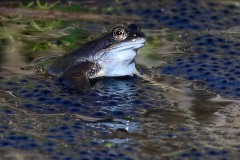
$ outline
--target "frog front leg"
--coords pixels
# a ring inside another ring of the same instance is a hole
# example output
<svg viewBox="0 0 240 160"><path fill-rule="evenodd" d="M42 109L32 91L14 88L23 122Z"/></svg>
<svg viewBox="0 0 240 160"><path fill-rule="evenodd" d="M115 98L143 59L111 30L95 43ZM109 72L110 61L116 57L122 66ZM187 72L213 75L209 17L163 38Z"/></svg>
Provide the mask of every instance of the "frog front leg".
<svg viewBox="0 0 240 160"><path fill-rule="evenodd" d="M76 65L75 65L67 70L60 78L63 85L69 89L79 92L88 92L91 88L90 80L89 79L87 75L88 71L91 69L94 64L94 63L87 61L86 62L82 62Z"/></svg>

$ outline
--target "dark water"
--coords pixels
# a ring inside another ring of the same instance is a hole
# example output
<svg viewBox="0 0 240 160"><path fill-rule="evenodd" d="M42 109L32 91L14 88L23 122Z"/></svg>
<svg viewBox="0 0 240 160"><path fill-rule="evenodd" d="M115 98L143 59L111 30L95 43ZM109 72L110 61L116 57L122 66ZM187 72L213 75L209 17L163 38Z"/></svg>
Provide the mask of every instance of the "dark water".
<svg viewBox="0 0 240 160"><path fill-rule="evenodd" d="M53 20L33 12L34 18L29 18L27 14L22 17L5 15L0 20L0 78L0 160L60 159L64 160L79 159L83 160L140 159L211 159L215 160L226 159L240 159L240 118L239 97L240 93L239 52L239 3L234 1L183 1L156 1L151 2L140 1L92 2L81 1L70 6L65 3L54 6L54 10L70 11L68 15L70 20L62 19L59 15ZM136 63L152 68L146 72L145 78L137 77L113 78L98 80L89 93L73 93L68 91L57 81L45 76L36 69L35 65L43 65L48 62L48 58L65 54L111 29L118 24L126 24L131 21L141 25L148 38L146 46L139 51ZM110 19L97 19L90 16L88 20L78 19L71 19L76 11L81 9L81 13L95 15L103 14ZM16 6L11 3L10 7ZM30 6L36 8L40 6Z"/></svg>

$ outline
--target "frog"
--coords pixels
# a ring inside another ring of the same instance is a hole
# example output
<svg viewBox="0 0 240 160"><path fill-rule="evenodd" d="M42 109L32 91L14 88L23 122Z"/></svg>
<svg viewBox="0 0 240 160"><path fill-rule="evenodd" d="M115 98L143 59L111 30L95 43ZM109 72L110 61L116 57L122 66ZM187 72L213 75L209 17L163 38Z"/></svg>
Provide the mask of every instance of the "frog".
<svg viewBox="0 0 240 160"><path fill-rule="evenodd" d="M62 84L68 88L78 92L87 92L92 88L91 81L93 80L105 77L118 77L133 76L138 73L136 67L135 62L135 58L137 54L138 50L144 46L146 42L146 37L137 24L130 24L125 27L121 26L114 27L112 31L103 35L96 39L85 44L81 47L74 50L68 54L66 54L56 60L56 61L44 68L46 74L50 76L61 80Z"/></svg>

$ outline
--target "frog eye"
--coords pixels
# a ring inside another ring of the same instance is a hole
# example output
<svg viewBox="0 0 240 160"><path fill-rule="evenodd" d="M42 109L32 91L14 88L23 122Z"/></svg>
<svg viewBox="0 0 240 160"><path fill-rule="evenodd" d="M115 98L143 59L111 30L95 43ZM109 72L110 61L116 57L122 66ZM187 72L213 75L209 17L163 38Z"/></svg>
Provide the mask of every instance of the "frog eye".
<svg viewBox="0 0 240 160"><path fill-rule="evenodd" d="M120 41L118 40L123 40L127 38L127 33L125 29L123 28L115 28L113 31L113 37L114 39Z"/></svg>

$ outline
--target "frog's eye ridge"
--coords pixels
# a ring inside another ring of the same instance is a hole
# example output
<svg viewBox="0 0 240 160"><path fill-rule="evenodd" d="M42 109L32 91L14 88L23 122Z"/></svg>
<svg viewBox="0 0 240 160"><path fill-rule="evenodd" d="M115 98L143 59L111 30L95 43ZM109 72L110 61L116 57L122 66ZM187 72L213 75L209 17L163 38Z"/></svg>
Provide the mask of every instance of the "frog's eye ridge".
<svg viewBox="0 0 240 160"><path fill-rule="evenodd" d="M126 30L124 28L118 27L120 28L115 28L113 31L113 38L118 41L121 40L122 40L126 39L128 35L127 34Z"/></svg>

